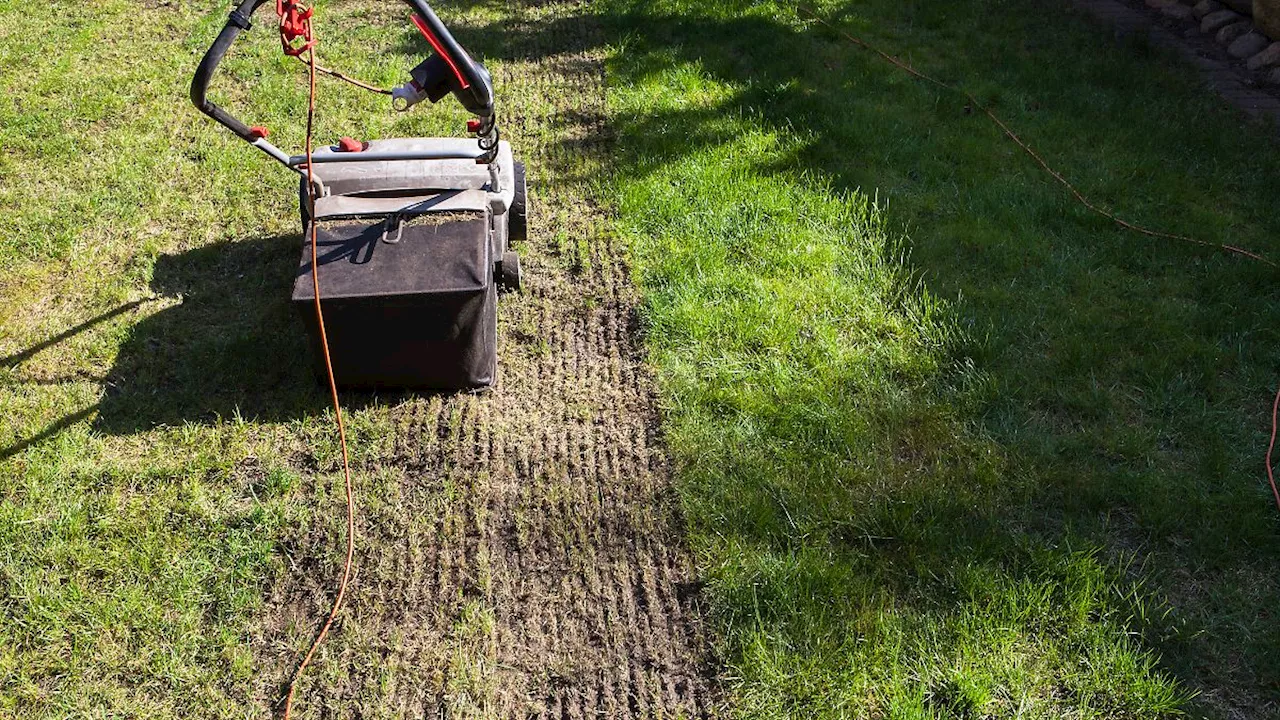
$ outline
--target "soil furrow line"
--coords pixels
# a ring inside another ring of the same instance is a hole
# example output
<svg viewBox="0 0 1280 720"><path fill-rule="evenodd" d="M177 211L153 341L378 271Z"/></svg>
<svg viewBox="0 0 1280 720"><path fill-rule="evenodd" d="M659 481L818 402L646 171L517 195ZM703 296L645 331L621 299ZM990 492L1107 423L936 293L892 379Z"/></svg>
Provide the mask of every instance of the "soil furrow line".
<svg viewBox="0 0 1280 720"><path fill-rule="evenodd" d="M353 599L304 689L303 717L552 718L703 717L712 692L701 620L685 588L693 587L693 569L658 427L656 399L636 333L637 299L618 239L610 230L609 206L593 195L593 180L607 171L612 140L604 105L603 37L588 9L578 2L541 2L507 6L500 25L518 29L505 38L459 30L459 39L492 64L505 104L504 133L530 167L530 240L518 248L526 260L527 291L499 303L499 385L488 394L406 398L389 410L399 433L386 464L365 469L366 474L386 473L394 482L361 481L362 490L394 486L384 497L359 499L362 506L379 508L364 521ZM280 677L307 634L282 619L304 624L327 592L326 573L289 573L272 596L285 604L281 622L264 633L275 650L261 661ZM322 558L340 534L327 523L297 542L302 551Z"/></svg>

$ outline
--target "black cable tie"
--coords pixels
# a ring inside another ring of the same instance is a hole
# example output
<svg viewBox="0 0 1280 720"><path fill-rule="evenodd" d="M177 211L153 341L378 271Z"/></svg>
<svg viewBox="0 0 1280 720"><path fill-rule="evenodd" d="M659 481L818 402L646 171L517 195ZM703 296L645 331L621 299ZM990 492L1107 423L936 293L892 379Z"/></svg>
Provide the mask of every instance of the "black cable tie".
<svg viewBox="0 0 1280 720"><path fill-rule="evenodd" d="M240 11L238 7L230 12L229 17L229 22L246 31L252 29L252 23L251 18Z"/></svg>

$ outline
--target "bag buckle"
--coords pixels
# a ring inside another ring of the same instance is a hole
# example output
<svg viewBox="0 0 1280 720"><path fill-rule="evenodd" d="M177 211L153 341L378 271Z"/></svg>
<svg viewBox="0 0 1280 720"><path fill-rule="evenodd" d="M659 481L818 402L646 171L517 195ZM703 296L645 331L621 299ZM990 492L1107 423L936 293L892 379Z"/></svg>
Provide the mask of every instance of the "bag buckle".
<svg viewBox="0 0 1280 720"><path fill-rule="evenodd" d="M396 214L388 217L385 223L381 238L382 242L389 244L396 244L401 242L405 220L402 215ZM389 237L389 232L394 226L396 233L394 238Z"/></svg>

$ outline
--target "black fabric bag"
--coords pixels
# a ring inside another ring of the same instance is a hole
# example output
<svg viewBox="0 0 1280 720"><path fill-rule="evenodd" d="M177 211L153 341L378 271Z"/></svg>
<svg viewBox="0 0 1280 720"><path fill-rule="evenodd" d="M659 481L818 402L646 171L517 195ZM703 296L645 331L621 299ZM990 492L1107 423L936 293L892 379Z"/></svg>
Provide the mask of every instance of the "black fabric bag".
<svg viewBox="0 0 1280 720"><path fill-rule="evenodd" d="M496 364L496 289L489 229L490 211L413 212L411 208L396 213L325 218L317 221L319 281L329 349L338 386L353 389L432 389L451 390L481 388L493 384ZM317 376L325 378L319 329L315 315L310 242L308 226L292 299L307 328Z"/></svg>

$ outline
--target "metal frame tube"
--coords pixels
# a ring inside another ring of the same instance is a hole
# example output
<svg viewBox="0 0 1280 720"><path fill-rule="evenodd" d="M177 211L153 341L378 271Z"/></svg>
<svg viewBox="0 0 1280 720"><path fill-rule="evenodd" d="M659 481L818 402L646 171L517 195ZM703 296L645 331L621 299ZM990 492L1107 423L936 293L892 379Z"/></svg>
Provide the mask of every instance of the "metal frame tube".
<svg viewBox="0 0 1280 720"><path fill-rule="evenodd" d="M292 170L302 172L299 168L307 163L305 156L288 156L239 119L207 99L207 91L218 66L239 35L251 26L251 18L255 11L270 0L242 0L232 12L213 44L205 54L194 75L190 89L191 100L199 110L275 160ZM471 86L465 90L458 90L454 93L467 109L481 116L494 135L493 89L488 73L465 52L424 0L403 0L423 20ZM479 150L473 153L430 151L403 153L352 153L314 155L313 163L372 162L390 160L416 160L479 159L487 155Z"/></svg>
<svg viewBox="0 0 1280 720"><path fill-rule="evenodd" d="M251 15L268 0L244 0L231 14L227 22L210 48L203 57L194 75L190 90L191 99L198 109L218 122L246 141L252 143L258 139L247 125L207 99L207 91L213 76L224 57L241 32L249 28Z"/></svg>
<svg viewBox="0 0 1280 720"><path fill-rule="evenodd" d="M311 160L316 164L417 160L475 160L483 155L478 149L474 151L449 151L441 150L407 151L399 152L393 151L335 152L313 153ZM290 168L305 166L307 159L304 154L290 157L283 161Z"/></svg>

